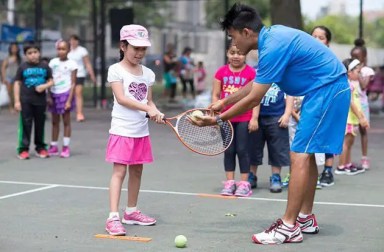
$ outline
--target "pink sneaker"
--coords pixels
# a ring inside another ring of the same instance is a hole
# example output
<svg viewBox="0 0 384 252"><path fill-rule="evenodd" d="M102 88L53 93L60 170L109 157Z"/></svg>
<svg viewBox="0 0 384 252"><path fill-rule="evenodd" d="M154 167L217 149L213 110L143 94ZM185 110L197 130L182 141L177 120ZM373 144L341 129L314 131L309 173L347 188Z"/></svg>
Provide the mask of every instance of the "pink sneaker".
<svg viewBox="0 0 384 252"><path fill-rule="evenodd" d="M242 197L249 197L252 193L251 186L249 182L247 181L242 181L238 182L236 187L235 196Z"/></svg>
<svg viewBox="0 0 384 252"><path fill-rule="evenodd" d="M236 190L236 184L234 180L229 180L222 182L224 183L224 187L221 192L220 194L224 196L233 196Z"/></svg>
<svg viewBox="0 0 384 252"><path fill-rule="evenodd" d="M59 151L57 146L50 145L49 149L48 150L49 155L51 156L55 156L59 155Z"/></svg>
<svg viewBox="0 0 384 252"><path fill-rule="evenodd" d="M109 235L120 236L124 236L126 233L126 231L124 227L121 223L119 218L116 216L113 217L106 220L106 231L107 231Z"/></svg>
<svg viewBox="0 0 384 252"><path fill-rule="evenodd" d="M371 168L370 167L370 162L368 158L362 158L361 161L362 168L367 169Z"/></svg>
<svg viewBox="0 0 384 252"><path fill-rule="evenodd" d="M126 224L145 225L143 226L153 225L157 222L156 221L155 219L150 217L143 214L139 211L136 211L128 215L125 211L124 214L124 216L122 220L123 223Z"/></svg>
<svg viewBox="0 0 384 252"><path fill-rule="evenodd" d="M61 151L60 157L65 158L71 157L70 156L70 148L67 146L63 146L62 153Z"/></svg>

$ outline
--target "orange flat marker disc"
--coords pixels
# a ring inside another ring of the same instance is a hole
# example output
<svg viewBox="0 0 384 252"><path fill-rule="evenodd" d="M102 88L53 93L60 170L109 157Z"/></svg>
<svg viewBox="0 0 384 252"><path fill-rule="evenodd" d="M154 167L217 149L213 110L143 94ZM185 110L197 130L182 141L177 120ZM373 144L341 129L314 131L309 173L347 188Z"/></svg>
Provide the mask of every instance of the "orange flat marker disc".
<svg viewBox="0 0 384 252"><path fill-rule="evenodd" d="M216 198L225 199L237 199L237 197L235 196L226 196L214 194L197 194L197 196L202 197Z"/></svg>
<svg viewBox="0 0 384 252"><path fill-rule="evenodd" d="M116 236L104 234L97 234L93 237L98 238L110 239L125 240L131 241L144 242L148 242L152 240L152 238L145 237L127 236Z"/></svg>

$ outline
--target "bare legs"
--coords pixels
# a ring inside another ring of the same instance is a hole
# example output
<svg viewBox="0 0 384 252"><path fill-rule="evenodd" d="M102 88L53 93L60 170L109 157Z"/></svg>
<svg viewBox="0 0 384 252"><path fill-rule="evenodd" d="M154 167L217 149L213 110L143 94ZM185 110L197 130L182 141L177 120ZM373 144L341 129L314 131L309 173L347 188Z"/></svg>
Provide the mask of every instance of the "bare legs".
<svg viewBox="0 0 384 252"><path fill-rule="evenodd" d="M83 108L83 86L79 84L78 83L75 87L75 93L76 105L77 121L79 122L84 121Z"/></svg>
<svg viewBox="0 0 384 252"><path fill-rule="evenodd" d="M289 184L288 197L287 207L283 219L286 223L294 225L296 222L297 217L300 211L305 214L309 214L313 212L312 211L315 193L318 174L317 168L314 155L311 154L291 152L291 175Z"/></svg>
<svg viewBox="0 0 384 252"><path fill-rule="evenodd" d="M110 212L118 212L118 208L121 194L121 189L126 175L127 169L127 165L119 164L115 163L113 167L113 172L110 183ZM143 165L130 165L128 168L129 172L128 185L128 200L127 207L136 207L138 200L138 196L140 188Z"/></svg>

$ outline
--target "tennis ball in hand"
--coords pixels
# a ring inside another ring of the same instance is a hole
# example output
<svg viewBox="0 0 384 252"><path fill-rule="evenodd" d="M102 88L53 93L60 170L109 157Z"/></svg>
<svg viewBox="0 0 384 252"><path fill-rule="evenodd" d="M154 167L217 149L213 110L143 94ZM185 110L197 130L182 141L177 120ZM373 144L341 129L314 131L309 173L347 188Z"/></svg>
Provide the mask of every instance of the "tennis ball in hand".
<svg viewBox="0 0 384 252"><path fill-rule="evenodd" d="M179 235L175 237L175 244L177 248L182 248L186 247L187 242L187 238L183 235Z"/></svg>
<svg viewBox="0 0 384 252"><path fill-rule="evenodd" d="M204 113L203 112L199 110L196 110L192 112L191 115L192 119L196 120L201 119L204 115Z"/></svg>

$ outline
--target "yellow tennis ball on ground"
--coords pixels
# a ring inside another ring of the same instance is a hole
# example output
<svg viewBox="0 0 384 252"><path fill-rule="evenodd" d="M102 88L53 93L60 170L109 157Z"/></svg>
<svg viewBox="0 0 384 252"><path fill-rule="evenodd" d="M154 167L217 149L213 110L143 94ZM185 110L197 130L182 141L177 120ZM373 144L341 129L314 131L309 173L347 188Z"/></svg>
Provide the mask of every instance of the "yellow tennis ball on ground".
<svg viewBox="0 0 384 252"><path fill-rule="evenodd" d="M200 110L196 110L191 113L191 117L196 120L199 119L201 119L204 115L204 113Z"/></svg>
<svg viewBox="0 0 384 252"><path fill-rule="evenodd" d="M179 235L175 237L175 244L177 248L182 248L186 247L187 243L187 238L183 235Z"/></svg>

